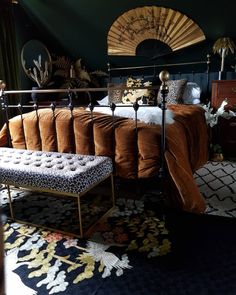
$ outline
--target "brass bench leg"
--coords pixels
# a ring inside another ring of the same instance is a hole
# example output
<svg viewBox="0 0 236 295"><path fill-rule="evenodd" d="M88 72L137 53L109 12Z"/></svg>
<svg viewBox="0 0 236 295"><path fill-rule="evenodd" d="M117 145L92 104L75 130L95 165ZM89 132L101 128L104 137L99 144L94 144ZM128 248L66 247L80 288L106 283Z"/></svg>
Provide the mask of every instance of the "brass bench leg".
<svg viewBox="0 0 236 295"><path fill-rule="evenodd" d="M7 188L9 201L9 204L11 217L14 221L14 219L13 206L12 201L10 189L10 187L11 186L7 185L6 184Z"/></svg>
<svg viewBox="0 0 236 295"><path fill-rule="evenodd" d="M114 177L112 173L111 176L111 186L112 200L112 206L115 206L115 197L114 182Z"/></svg>
<svg viewBox="0 0 236 295"><path fill-rule="evenodd" d="M76 196L77 198L78 215L79 221L80 234L79 237L83 238L83 230L82 221L81 206L80 199L81 195L80 194ZM114 207L115 203L115 198L114 181L114 177L112 173L111 175L111 194L112 204L112 208L105 213L105 217ZM8 185L6 185L8 191L9 203L10 213L12 221L13 220L15 220L14 215L13 208L13 204L11 195L10 186ZM56 230L45 226L33 224L30 225L42 227L51 230ZM31 224L28 222L24 222L29 224ZM66 233L66 232L61 231L61 232ZM23 221L18 221L21 222Z"/></svg>
<svg viewBox="0 0 236 295"><path fill-rule="evenodd" d="M78 207L79 221L80 235L81 239L83 236L83 231L82 224L81 209L80 200L80 196L78 196L77 201Z"/></svg>
<svg viewBox="0 0 236 295"><path fill-rule="evenodd" d="M95 222L86 230L84 237L89 238L91 234L92 233L94 232L94 228L95 228L97 224L103 220L105 220L111 213L114 208L115 204L115 197L114 180L114 176L112 173L109 178L111 182L110 185L111 190L111 194L109 194L111 202L111 208L109 209ZM82 230L82 217L81 218L80 223L80 227ZM82 232L81 237L83 233L83 232L81 231ZM81 216L81 212L80 215ZM79 204L78 205L79 207Z"/></svg>

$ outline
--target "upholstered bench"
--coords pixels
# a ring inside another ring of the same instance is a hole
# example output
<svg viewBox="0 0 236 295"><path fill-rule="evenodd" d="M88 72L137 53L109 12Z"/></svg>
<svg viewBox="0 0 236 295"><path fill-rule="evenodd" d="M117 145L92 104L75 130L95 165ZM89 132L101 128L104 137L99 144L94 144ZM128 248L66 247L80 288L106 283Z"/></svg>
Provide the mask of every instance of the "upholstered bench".
<svg viewBox="0 0 236 295"><path fill-rule="evenodd" d="M83 227L81 213L80 197L103 181L109 177L111 177L112 188L111 197L112 208L114 205L114 191L112 173L112 161L109 157L84 155L64 153L36 151L8 148L0 148L0 183L5 184L8 189L11 218L15 220L14 215L13 208L9 186L15 186L43 192L52 192L57 194L61 194L78 198L79 229L81 238L83 235Z"/></svg>

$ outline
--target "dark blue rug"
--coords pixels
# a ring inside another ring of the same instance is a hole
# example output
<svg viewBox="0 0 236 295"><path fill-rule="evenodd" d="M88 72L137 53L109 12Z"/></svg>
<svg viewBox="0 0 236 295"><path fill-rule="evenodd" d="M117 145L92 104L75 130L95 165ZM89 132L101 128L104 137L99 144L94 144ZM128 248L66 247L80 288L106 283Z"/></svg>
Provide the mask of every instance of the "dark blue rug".
<svg viewBox="0 0 236 295"><path fill-rule="evenodd" d="M105 221L98 224L89 240L80 239L62 234L55 231L49 231L17 223L6 222L4 226L6 274L8 295L23 294L99 294L111 280L112 285L106 293L112 292L116 284L118 288L117 292L126 292L118 287L119 283L123 286L123 281L129 272L134 272L135 257L149 260L166 255L171 252L171 243L169 239L169 233L162 215L158 216L155 207L144 200L139 201L135 200L118 199L114 213ZM43 221L43 216L39 217L39 210L45 214L45 219L48 223L49 205L53 204L56 209L51 211L51 219L55 218L54 223L58 220L60 225L65 225L58 209L66 209L73 213L73 205L68 205L65 199L53 199L43 195L38 195L38 202L35 201L36 196L27 193L26 197L32 207L27 209L26 202L22 193L15 191L15 198L18 214L21 210L26 218L34 215L37 221ZM73 222L73 217L68 220ZM86 209L87 215L90 211ZM133 257L131 262L129 256ZM69 215L61 214L65 217ZM62 203L58 206L57 202Z"/></svg>
<svg viewBox="0 0 236 295"><path fill-rule="evenodd" d="M40 229L7 222L4 227L5 233L5 249L7 256L6 261L9 266L7 274L14 292L7 295L16 294L60 294L132 295L130 294L144 295L200 295L223 294L236 295L236 237L235 233L236 219L210 215L199 215L176 211L162 206L160 211L160 203L153 202L153 198L147 198L139 201L119 199L115 213L106 223L99 224L90 240L73 238L54 232L50 232Z"/></svg>
<svg viewBox="0 0 236 295"><path fill-rule="evenodd" d="M232 295L236 294L236 237L235 233L236 223L235 219L211 216L198 216L181 212L168 211L166 215L166 228L168 228L168 241L171 241L171 251L162 256L148 257L148 253L137 250L128 250L127 245L120 246L116 244L106 245L102 247L100 243L96 245L84 240L71 239L57 234L12 224L5 224L6 248L7 254L13 257L17 257L17 263L13 262L12 272L20 277L24 285L34 290L39 294L95 294L99 295L110 294L137 294L190 295L227 294ZM26 295L35 293L22 293ZM149 242L153 240L150 236ZM21 287L16 287L18 291ZM11 252L10 248L15 249Z"/></svg>

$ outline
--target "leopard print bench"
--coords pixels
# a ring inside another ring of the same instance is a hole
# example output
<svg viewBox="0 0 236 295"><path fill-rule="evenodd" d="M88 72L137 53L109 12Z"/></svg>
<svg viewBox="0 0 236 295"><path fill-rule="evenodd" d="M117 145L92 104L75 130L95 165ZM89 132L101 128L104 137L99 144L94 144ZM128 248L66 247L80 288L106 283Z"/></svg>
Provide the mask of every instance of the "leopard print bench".
<svg viewBox="0 0 236 295"><path fill-rule="evenodd" d="M9 148L0 148L0 183L7 185L9 195L9 199L11 218L15 220L9 186L15 186L45 192L53 192L57 194L61 194L70 196L74 196L78 198L78 208L79 218L80 236L83 237L83 230L81 214L80 197L103 181L109 177L111 177L112 187L112 192L111 196L112 202L112 208L114 205L114 192L112 174L112 160L108 157L100 156L82 155L65 153L37 151Z"/></svg>

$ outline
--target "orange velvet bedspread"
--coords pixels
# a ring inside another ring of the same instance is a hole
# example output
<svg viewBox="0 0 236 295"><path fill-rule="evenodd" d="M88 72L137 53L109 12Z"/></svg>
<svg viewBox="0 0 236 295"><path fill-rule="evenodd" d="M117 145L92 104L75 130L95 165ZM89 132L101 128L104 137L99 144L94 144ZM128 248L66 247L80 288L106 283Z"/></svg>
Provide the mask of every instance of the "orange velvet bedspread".
<svg viewBox="0 0 236 295"><path fill-rule="evenodd" d="M114 159L115 165L115 172L117 176L130 179L135 178L136 171L139 178L145 178L154 176L158 173L160 165L160 137L161 127L157 125L149 125L138 121L138 133L135 132L135 122L130 119L115 117L114 126L112 123L112 117L108 115L98 113L94 113L92 120L90 112L83 109L73 109L73 120L69 109L57 109L53 117L52 109L38 109L39 120L37 120L37 116L35 111L23 115L23 126L20 115L10 119L9 126L13 148L24 148L36 150L67 152L74 152L80 154L92 154L109 156ZM173 203L178 207L187 211L200 213L205 211L205 204L193 178L194 171L203 165L208 160L208 133L203 110L200 106L180 105L170 105L167 107L174 112L175 123L166 126L166 146L165 157L168 169L168 178L174 189L175 195L171 197ZM7 146L7 130L5 125L0 132L0 146ZM138 163L135 159L138 151Z"/></svg>

